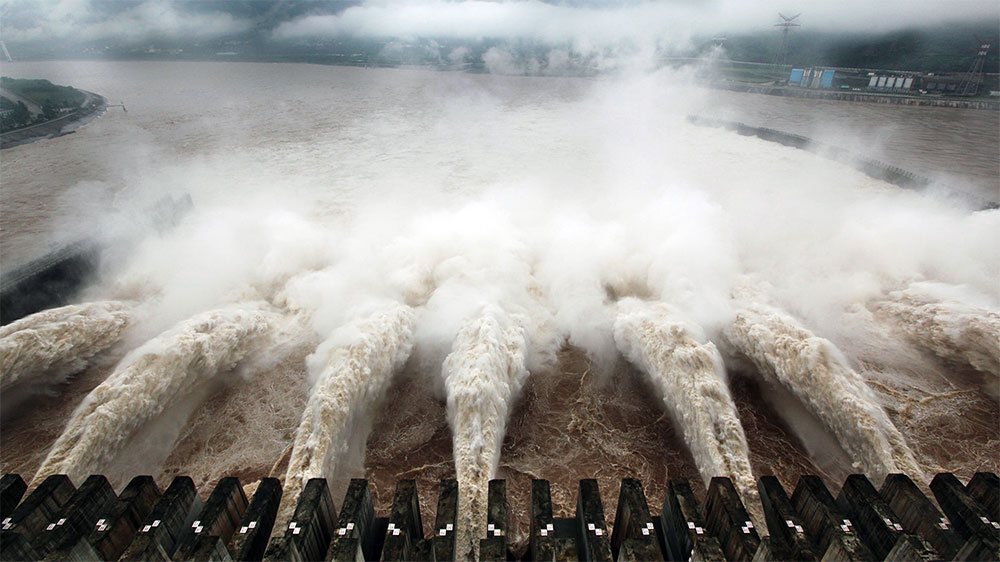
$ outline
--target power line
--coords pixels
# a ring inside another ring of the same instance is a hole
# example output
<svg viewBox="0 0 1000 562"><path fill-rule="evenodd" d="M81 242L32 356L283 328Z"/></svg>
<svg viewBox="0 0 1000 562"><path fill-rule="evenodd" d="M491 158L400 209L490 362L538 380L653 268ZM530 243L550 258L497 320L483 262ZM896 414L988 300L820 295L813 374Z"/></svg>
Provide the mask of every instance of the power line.
<svg viewBox="0 0 1000 562"><path fill-rule="evenodd" d="M779 12L778 14L783 21L775 24L773 26L782 28L782 41L781 46L775 59L775 65L780 66L784 66L789 43L789 32L791 28L802 26L794 21L802 14L800 13L790 17L784 15Z"/></svg>

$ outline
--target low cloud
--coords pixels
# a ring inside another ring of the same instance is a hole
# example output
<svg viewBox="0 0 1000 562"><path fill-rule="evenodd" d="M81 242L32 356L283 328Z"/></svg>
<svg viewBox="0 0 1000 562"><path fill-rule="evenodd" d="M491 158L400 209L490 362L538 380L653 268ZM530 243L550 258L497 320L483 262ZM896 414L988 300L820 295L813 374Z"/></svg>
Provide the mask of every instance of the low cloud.
<svg viewBox="0 0 1000 562"><path fill-rule="evenodd" d="M604 46L627 42L645 42L687 36L683 24L674 17L679 11L693 16L698 10L686 5L644 3L610 8L577 7L530 1L493 2L478 0L455 2L432 0L400 3L372 3L350 8L339 14L309 16L282 24L274 31L274 38L281 39L345 35L380 38L398 37L407 38L428 37L469 40L491 39L510 40L529 40L557 44L570 44L583 51L592 46Z"/></svg>
<svg viewBox="0 0 1000 562"><path fill-rule="evenodd" d="M86 0L30 0L5 3L1 9L4 13L3 34L5 41L76 40L80 41L107 40L134 42L154 39L199 40L230 35L246 31L251 28L252 23L223 12L197 12L186 9L183 4L166 0L151 0L143 2L99 4Z"/></svg>
<svg viewBox="0 0 1000 562"><path fill-rule="evenodd" d="M958 2L843 0L834 4L823 0L764 0L756 3L743 0L625 0L546 2L535 0L286 0L280 2L212 3L178 0L0 0L4 41L111 40L130 43L159 39L193 41L229 36L258 28L278 40L345 36L405 41L420 39L527 41L581 53L597 53L603 50L624 48L641 49L684 47L691 36L769 30L778 20L778 11L788 15L800 13L803 28L812 30L873 32L940 23L948 20L998 24L1000 9L994 0L962 0Z"/></svg>
<svg viewBox="0 0 1000 562"><path fill-rule="evenodd" d="M1000 13L995 1L967 0L946 3L905 0L845 0L835 3L816 0L748 2L741 0L634 2L609 2L585 4L555 4L529 0L485 1L412 0L400 2L373 1L349 8L338 14L311 15L281 24L274 32L274 38L284 39L346 35L381 38L394 37L431 37L472 40L483 39L526 39L549 43L565 43L585 51L592 47L629 43L678 43L693 33L734 32L768 28L778 21L778 11L790 16L802 12L801 25L825 31L880 31L938 23L942 21L996 21Z"/></svg>

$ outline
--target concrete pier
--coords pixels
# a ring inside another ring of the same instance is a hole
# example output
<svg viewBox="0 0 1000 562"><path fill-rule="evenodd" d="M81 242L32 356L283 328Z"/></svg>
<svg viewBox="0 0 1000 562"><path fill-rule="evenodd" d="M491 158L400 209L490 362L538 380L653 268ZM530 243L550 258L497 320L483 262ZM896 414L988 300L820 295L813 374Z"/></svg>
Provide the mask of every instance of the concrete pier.
<svg viewBox="0 0 1000 562"><path fill-rule="evenodd" d="M793 505L776 477L772 476L764 476L758 479L758 487L768 529L770 533L772 552L777 560L819 560L822 556L817 550L816 546L807 534L805 522Z"/></svg>
<svg viewBox="0 0 1000 562"><path fill-rule="evenodd" d="M5 474L0 480L0 519L5 519L10 516L26 492L27 486L21 476L16 474Z"/></svg>
<svg viewBox="0 0 1000 562"><path fill-rule="evenodd" d="M41 532L48 523L70 499L77 489L66 475L54 475L45 479L13 512L9 517L4 519L2 523L2 532L7 533L18 533L28 536L34 536Z"/></svg>
<svg viewBox="0 0 1000 562"><path fill-rule="evenodd" d="M967 493L982 506L992 521L996 521L1000 522L1000 478L996 474L984 472L977 472L971 479L966 487Z"/></svg>
<svg viewBox="0 0 1000 562"><path fill-rule="evenodd" d="M502 562L507 560L507 535L509 528L509 521L508 517L509 507L507 497L505 480L493 480L489 481L486 537L480 540L480 561Z"/></svg>
<svg viewBox="0 0 1000 562"><path fill-rule="evenodd" d="M574 517L555 518L548 480L532 480L529 547L525 554L514 553L510 542L511 514L505 480L491 480L480 554L481 560L592 561L627 560L735 561L812 560L836 561L911 560L998 560L1000 532L980 498L989 499L995 475L984 473L966 486L951 474L938 475L931 484L937 504L905 475L889 475L879 493L863 475L851 475L835 498L817 476L802 476L790 498L774 476L761 477L758 486L770 534L764 537L751 520L730 478L712 478L702 505L695 487L686 479L671 479L659 512L650 511L640 480L623 479L613 529L608 529L596 480L580 480ZM222 478L203 504L190 477L177 477L162 495L150 476L135 477L117 498L104 476L92 476L77 490L66 476L51 476L18 503L4 520L0 560L42 560L50 562L190 560L205 561L252 560L298 561L341 560L454 560L459 494L455 479L441 480L435 514L421 513L414 480L399 481L387 518L378 516L367 480L351 480L338 517L325 479L310 479L302 493L289 523L273 530L282 493L279 480L263 478L249 503L236 478ZM3 479L15 497L25 481L11 474ZM422 518L435 516L432 536L423 537Z"/></svg>
<svg viewBox="0 0 1000 562"><path fill-rule="evenodd" d="M640 480L628 478L623 480L620 491L611 543L611 548L616 560L656 560L665 559L657 538L656 530Z"/></svg>
<svg viewBox="0 0 1000 562"><path fill-rule="evenodd" d="M372 496L367 479L352 479L347 490L325 559L341 562L352 562L356 560L370 560L379 558L378 551L372 547L381 542L381 538L373 536L375 515Z"/></svg>
<svg viewBox="0 0 1000 562"><path fill-rule="evenodd" d="M201 510L203 503L190 477L176 476L145 520L134 539L120 559L121 561L140 562L159 560L170 560L178 545L182 535L197 513Z"/></svg>
<svg viewBox="0 0 1000 562"><path fill-rule="evenodd" d="M578 524L575 518L553 518L549 480L533 480L531 494L531 519L529 552L533 560L558 561L581 560L578 548L579 538L579 531Z"/></svg>
<svg viewBox="0 0 1000 562"><path fill-rule="evenodd" d="M458 503L458 482L454 479L441 479L440 484L434 530L434 534L431 538L433 559L438 562L455 561L455 532L457 523Z"/></svg>
<svg viewBox="0 0 1000 562"><path fill-rule="evenodd" d="M879 559L890 560L934 560L939 559L938 555L929 544L903 527L901 519L878 493L868 479L864 475L854 474L847 478L837 499L838 505L853 523L862 539L869 548Z"/></svg>
<svg viewBox="0 0 1000 562"><path fill-rule="evenodd" d="M903 527L912 531L926 541L944 558L953 560L965 542L952 528L951 523L919 489L908 476L901 474L890 474L883 483L880 494L899 517Z"/></svg>
<svg viewBox="0 0 1000 562"><path fill-rule="evenodd" d="M70 562L100 560L117 560L134 538L142 522L150 513L162 495L151 476L137 476L132 479L119 496L99 512L92 525L87 528L86 533L73 540L65 542L44 558L48 562Z"/></svg>
<svg viewBox="0 0 1000 562"><path fill-rule="evenodd" d="M388 561L410 560L414 559L417 543L423 539L423 530L416 485L414 480L402 480L397 483L381 556L381 560Z"/></svg>
<svg viewBox="0 0 1000 562"><path fill-rule="evenodd" d="M275 478L264 478L260 482L232 538L230 551L234 560L239 561L261 560L264 554L270 534L273 528L282 495L282 491L279 480Z"/></svg>
<svg viewBox="0 0 1000 562"><path fill-rule="evenodd" d="M274 532L281 534L272 538L265 553L264 560L278 562L301 562L322 560L328 547L336 518L335 508L330 496L328 484L324 478L313 478L308 481L301 494L292 517L283 530L279 529Z"/></svg>
<svg viewBox="0 0 1000 562"><path fill-rule="evenodd" d="M551 501L551 495L549 481L537 479L532 481L530 504L530 535L529 550L532 560L539 561L549 561L554 559L555 543L555 532Z"/></svg>
<svg viewBox="0 0 1000 562"><path fill-rule="evenodd" d="M760 548L761 539L730 478L714 477L709 484L706 501L706 523L710 533L717 537L728 560L751 560Z"/></svg>
<svg viewBox="0 0 1000 562"><path fill-rule="evenodd" d="M612 558L610 536L606 521L598 484L595 479L580 480L579 486L576 517L578 521L580 541L579 550L582 559L594 561L605 561L610 562Z"/></svg>
<svg viewBox="0 0 1000 562"><path fill-rule="evenodd" d="M182 536L174 560L187 561L232 560L229 545L230 541L240 523L248 503L238 478L228 477L220 480L197 516Z"/></svg>
<svg viewBox="0 0 1000 562"><path fill-rule="evenodd" d="M943 511L950 521L956 532L967 541L978 541L982 543L981 549L989 554L992 559L1000 559L1000 523L991 520L985 509L981 506L967 493L966 489L954 475L949 473L943 473L935 476L931 483L930 487Z"/></svg>
<svg viewBox="0 0 1000 562"><path fill-rule="evenodd" d="M845 560L876 561L875 556L859 537L853 523L841 509L820 478L813 475L803 475L799 480L791 499L792 503L802 520L804 528L817 546L817 553L821 553L823 560Z"/></svg>
<svg viewBox="0 0 1000 562"><path fill-rule="evenodd" d="M673 560L681 560L696 559L708 562L721 562L726 559L718 540L709 530L688 479L672 479L669 483L662 510L661 524L666 554Z"/></svg>
<svg viewBox="0 0 1000 562"><path fill-rule="evenodd" d="M36 560L41 559L32 546L33 540L43 532L45 528L55 517L76 491L75 487L66 475L54 475L47 478L20 504L14 509L11 515L3 519L0 534L0 560Z"/></svg>
<svg viewBox="0 0 1000 562"><path fill-rule="evenodd" d="M116 501L117 497L107 478L102 475L90 475L71 497L67 503L46 527L44 532L36 535L33 541L33 548L38 556L44 557L50 552L74 543L93 527L101 512Z"/></svg>

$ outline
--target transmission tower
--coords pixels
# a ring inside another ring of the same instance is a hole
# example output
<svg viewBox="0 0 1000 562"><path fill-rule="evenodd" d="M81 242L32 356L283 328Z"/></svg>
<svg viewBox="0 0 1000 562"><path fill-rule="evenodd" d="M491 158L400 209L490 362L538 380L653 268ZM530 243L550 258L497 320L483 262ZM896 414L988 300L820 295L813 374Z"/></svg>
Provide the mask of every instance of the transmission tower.
<svg viewBox="0 0 1000 562"><path fill-rule="evenodd" d="M780 66L784 65L789 44L789 32L791 28L802 26L794 21L802 14L800 13L790 17L784 15L779 12L778 14L782 21L773 25L782 28L782 38L780 48L775 59L775 65Z"/></svg>
<svg viewBox="0 0 1000 562"><path fill-rule="evenodd" d="M975 61L965 76L956 93L963 96L971 96L977 94L980 81L978 76L982 73L985 61L995 41L987 41L979 40L980 45L978 49Z"/></svg>

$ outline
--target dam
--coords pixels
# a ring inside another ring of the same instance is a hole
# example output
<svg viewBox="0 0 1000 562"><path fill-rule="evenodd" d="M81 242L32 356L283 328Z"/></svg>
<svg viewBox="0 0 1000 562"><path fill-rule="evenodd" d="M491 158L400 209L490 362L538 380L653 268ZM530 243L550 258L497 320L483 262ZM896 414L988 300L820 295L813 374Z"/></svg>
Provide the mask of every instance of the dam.
<svg viewBox="0 0 1000 562"><path fill-rule="evenodd" d="M844 561L903 560L996 560L1000 552L1000 523L996 522L1000 481L994 473L976 473L966 486L950 473L941 473L929 483L934 502L905 474L888 475L879 490L863 475L850 475L835 497L816 476L803 476L793 490L785 490L774 477L764 476L758 482L766 524L754 523L729 477L713 478L699 500L687 479L671 479L666 497L647 499L641 480L623 479L614 511L606 512L595 479L580 480L573 517L554 517L548 480L534 480L531 485L529 535L526 546L509 543L510 517L505 480L489 481L487 531L479 539L480 560L639 561L840 560ZM395 561L462 560L455 545L459 496L456 480L442 480L437 489L437 509L432 513L421 513L415 481L399 480L388 513L376 513L367 480L353 478L341 503L335 503L324 478L307 482L289 521L277 519L283 489L276 479L264 479L247 495L237 478L222 478L204 501L188 477L176 477L162 493L150 476L136 476L117 496L103 475L91 475L77 489L65 475L51 475L28 495L20 475L6 474L0 483L3 505L2 556L4 560L89 561L113 560L218 561L241 560L306 561Z"/></svg>

